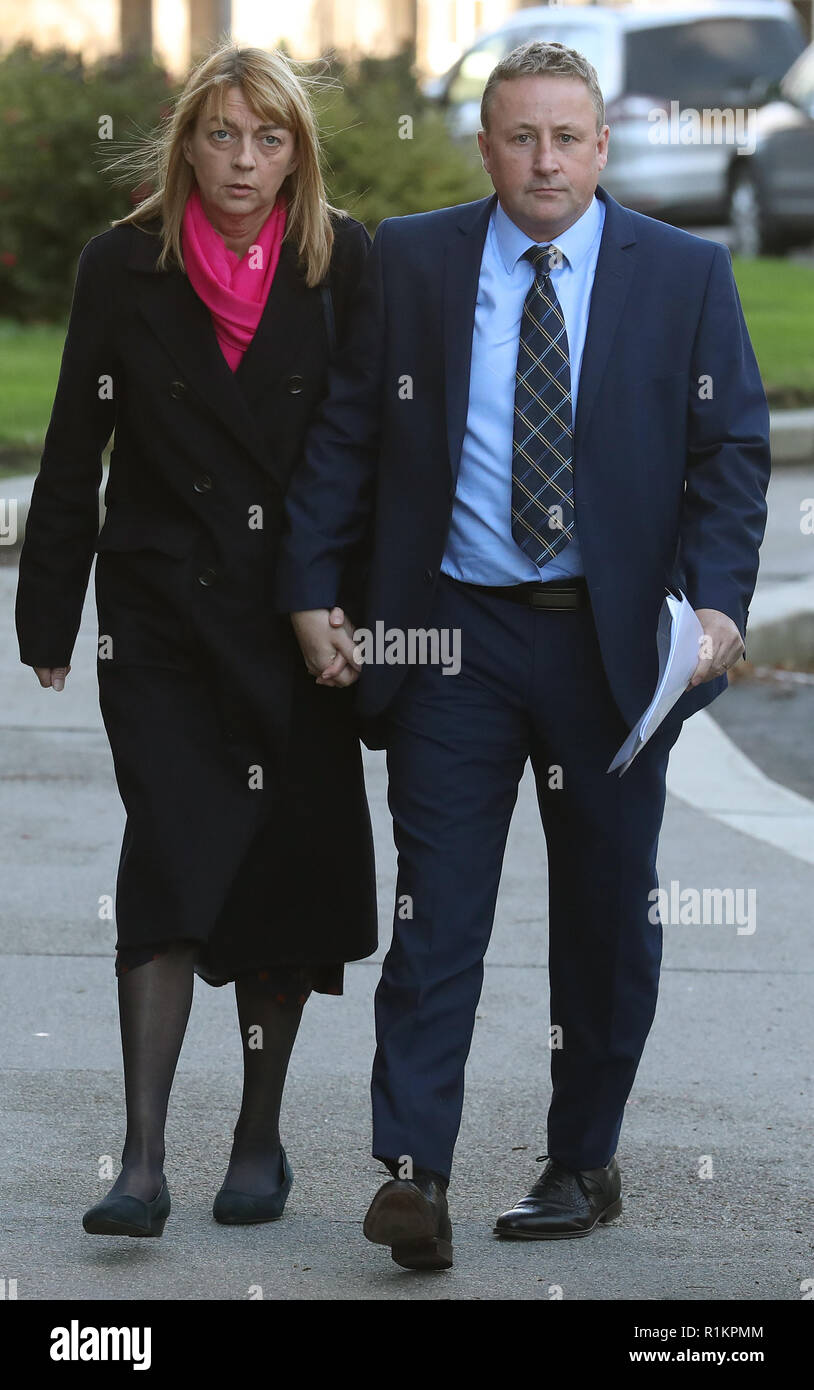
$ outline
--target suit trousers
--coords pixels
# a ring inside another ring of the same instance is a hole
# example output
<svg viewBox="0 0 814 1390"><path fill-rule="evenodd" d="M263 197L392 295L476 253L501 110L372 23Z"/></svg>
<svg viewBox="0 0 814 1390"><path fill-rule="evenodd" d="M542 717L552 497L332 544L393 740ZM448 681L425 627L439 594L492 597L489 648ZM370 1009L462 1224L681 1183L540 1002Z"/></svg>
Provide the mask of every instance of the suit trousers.
<svg viewBox="0 0 814 1390"><path fill-rule="evenodd" d="M680 732L682 719L670 714L622 777L606 770L628 731L607 683L590 606L572 611L535 610L440 576L430 627L460 630L461 670L448 675L441 664L413 665L388 711L386 733L389 797L399 862L393 934L375 999L377 1045L372 1075L373 1155L379 1159L410 1157L414 1165L449 1177L462 1112L465 1064L470 1048L509 826L525 764L531 758L548 857L549 961L552 1092L547 1121L547 1153L569 1169L605 1166L616 1151L622 1117L656 1008L663 932L651 894L657 887L656 858L669 753ZM544 924L544 905L530 906Z"/></svg>

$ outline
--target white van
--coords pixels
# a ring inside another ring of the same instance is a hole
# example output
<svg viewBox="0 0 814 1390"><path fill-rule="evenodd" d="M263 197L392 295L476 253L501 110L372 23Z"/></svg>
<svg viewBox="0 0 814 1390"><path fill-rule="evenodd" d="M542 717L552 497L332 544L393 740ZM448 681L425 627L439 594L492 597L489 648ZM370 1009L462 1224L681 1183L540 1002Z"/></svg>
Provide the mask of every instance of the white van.
<svg viewBox="0 0 814 1390"><path fill-rule="evenodd" d="M583 53L597 70L611 132L608 163L600 181L620 203L668 220L694 223L726 221L732 142L748 141L750 110L758 105L771 84L778 81L806 46L796 10L784 0L709 0L702 4L653 8L556 5L521 9L496 30L479 39L444 77L424 83L424 92L444 106L454 137L473 142L480 125L480 98L490 70L515 47L531 39L558 41ZM703 116L716 111L726 116Z"/></svg>

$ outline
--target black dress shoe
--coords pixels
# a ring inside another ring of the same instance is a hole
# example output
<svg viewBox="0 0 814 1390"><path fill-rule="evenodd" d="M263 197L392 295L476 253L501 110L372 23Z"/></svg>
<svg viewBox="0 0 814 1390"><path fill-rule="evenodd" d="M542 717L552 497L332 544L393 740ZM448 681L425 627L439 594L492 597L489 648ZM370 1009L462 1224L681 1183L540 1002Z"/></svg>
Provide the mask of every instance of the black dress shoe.
<svg viewBox="0 0 814 1390"><path fill-rule="evenodd" d="M162 1184L157 1197L148 1202L126 1194L108 1196L88 1210L83 1217L83 1227L87 1233L139 1237L161 1237L170 1209L170 1197L165 1179L162 1175Z"/></svg>
<svg viewBox="0 0 814 1390"><path fill-rule="evenodd" d="M375 1195L364 1220L363 1233L370 1242L391 1246L392 1259L403 1268L421 1270L444 1270L453 1266L452 1233L444 1187L434 1175L418 1170L411 1180L396 1178L384 1184Z"/></svg>
<svg viewBox="0 0 814 1390"><path fill-rule="evenodd" d="M501 1237L521 1239L561 1239L586 1236L599 1224L611 1221L621 1212L621 1176L614 1156L606 1167L580 1171L570 1170L549 1158L544 1171L527 1196L497 1219L493 1232Z"/></svg>
<svg viewBox="0 0 814 1390"><path fill-rule="evenodd" d="M282 1176L280 1185L271 1192L258 1195L245 1193L222 1187L213 1201L213 1216L219 1224L256 1224L278 1220L282 1216L286 1201L293 1183L293 1172L282 1144L280 1150Z"/></svg>

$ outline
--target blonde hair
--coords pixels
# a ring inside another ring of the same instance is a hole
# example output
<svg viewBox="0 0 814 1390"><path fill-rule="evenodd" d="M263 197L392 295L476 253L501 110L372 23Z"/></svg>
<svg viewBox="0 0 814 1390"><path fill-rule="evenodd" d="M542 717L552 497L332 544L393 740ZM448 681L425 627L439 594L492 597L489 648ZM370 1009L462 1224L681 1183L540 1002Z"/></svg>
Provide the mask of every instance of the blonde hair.
<svg viewBox="0 0 814 1390"><path fill-rule="evenodd" d="M484 131L488 130L489 109L495 88L504 81L519 77L548 75L580 78L586 85L596 114L596 129L599 134L605 123L604 101L596 69L581 52L556 42L529 40L512 50L492 69L483 91L481 105L481 125Z"/></svg>
<svg viewBox="0 0 814 1390"><path fill-rule="evenodd" d="M251 111L260 119L292 131L299 163L281 185L288 204L285 239L295 242L309 288L323 280L329 267L333 242L331 215L346 216L327 202L321 167L318 129L307 88L320 80L300 78L286 54L222 42L194 67L162 128L106 167L122 178L151 182L154 190L129 214L111 225L142 224L161 217L163 246L157 263L160 270L175 262L184 271L181 235L184 208L195 183L195 172L184 156L183 147L202 114L224 115L224 99L230 87L238 87Z"/></svg>

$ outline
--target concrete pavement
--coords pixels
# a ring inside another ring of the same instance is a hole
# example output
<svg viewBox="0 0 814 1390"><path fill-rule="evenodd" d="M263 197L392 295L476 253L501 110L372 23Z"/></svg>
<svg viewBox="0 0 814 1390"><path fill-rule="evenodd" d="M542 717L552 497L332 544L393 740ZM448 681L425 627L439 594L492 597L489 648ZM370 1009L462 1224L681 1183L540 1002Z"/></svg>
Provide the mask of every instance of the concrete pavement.
<svg viewBox="0 0 814 1390"><path fill-rule="evenodd" d="M445 1276L407 1274L361 1237L360 1222L381 1174L369 1154L368 1077L373 1045L372 995L378 975L375 960L348 967L345 999L312 997L295 1050L282 1123L296 1182L282 1222L272 1226L221 1229L211 1218L211 1200L222 1179L240 1092L240 1055L232 992L196 984L196 998L170 1109L166 1171L174 1207L161 1242L87 1237L80 1214L110 1186L99 1174L100 1157L110 1154L116 1172L124 1130L111 923L98 920L99 896L112 893L123 817L96 702L94 617L89 602L65 693L43 692L18 661L11 623L16 570L0 568L0 852L4 890L0 943L0 1031L4 1125L0 1169L0 1275L18 1280L18 1299L246 1299L259 1286L266 1299L569 1299L799 1300L801 1281L814 1276L809 1165L811 1098L810 1005L814 958L811 918L814 866L671 795L661 845L660 880L684 886L757 889L757 926L751 935L724 924L665 926L665 963L658 1015L628 1108L619 1154L625 1182L625 1210L620 1221L583 1242L498 1244L489 1233L494 1216L525 1191L538 1174L548 1090L545 853L531 783L525 779L513 824L468 1077L465 1115L451 1191L457 1266ZM389 936L395 865L386 806L382 754L366 755L378 856L383 950ZM684 735L674 756L675 777L698 759ZM702 755L710 766L717 754L714 734Z"/></svg>

